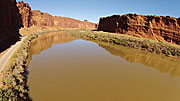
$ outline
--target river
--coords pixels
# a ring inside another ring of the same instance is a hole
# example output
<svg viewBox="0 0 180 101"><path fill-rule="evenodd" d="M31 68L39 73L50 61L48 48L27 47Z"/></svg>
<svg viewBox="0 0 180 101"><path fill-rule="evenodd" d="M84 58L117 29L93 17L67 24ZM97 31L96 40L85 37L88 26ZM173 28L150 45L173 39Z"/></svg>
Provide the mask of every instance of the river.
<svg viewBox="0 0 180 101"><path fill-rule="evenodd" d="M129 48L115 45L110 45L106 43L100 42L95 42L88 40L78 39L64 33L56 33L44 35L39 38L32 43L30 53L33 56L29 58L30 63L28 67L29 72L28 79L28 84L30 91L29 93L31 98L35 101L180 101L180 61L163 56L158 55L139 50Z"/></svg>

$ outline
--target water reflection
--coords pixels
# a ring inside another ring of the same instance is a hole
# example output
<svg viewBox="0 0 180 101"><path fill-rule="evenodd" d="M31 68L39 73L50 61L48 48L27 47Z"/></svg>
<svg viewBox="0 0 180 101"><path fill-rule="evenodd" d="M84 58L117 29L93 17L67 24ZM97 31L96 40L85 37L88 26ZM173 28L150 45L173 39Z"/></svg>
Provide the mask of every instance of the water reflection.
<svg viewBox="0 0 180 101"><path fill-rule="evenodd" d="M63 32L52 32L54 33L46 34L42 35L36 39L37 40L32 41L29 52L28 64L29 64L32 58L32 55L37 55L41 53L43 51L48 49L54 45L56 44L69 42L77 39Z"/></svg>
<svg viewBox="0 0 180 101"><path fill-rule="evenodd" d="M56 44L69 42L77 39L75 39L75 38L69 35L64 33L65 32L53 32L55 33L45 34L43 35L38 38L32 42L30 49L30 53L33 55L35 55L40 54L43 50L47 50L48 48L52 47L52 45Z"/></svg>
<svg viewBox="0 0 180 101"><path fill-rule="evenodd" d="M97 42L99 45L100 46L112 54L112 55L119 56L130 62L134 62L142 64L147 66L150 67L154 68L158 70L162 73L166 73L172 76L173 77L175 77L180 76L180 61L175 59L174 59L164 56L156 54L154 54L144 51L139 50L126 47L115 45L110 44L112 45L110 45L106 43L101 42Z"/></svg>
<svg viewBox="0 0 180 101"><path fill-rule="evenodd" d="M165 73L170 75L173 77L175 77L180 76L180 61L175 59L169 58L168 57L156 54L153 54L148 52L135 49L130 48L117 45L112 44L108 44L103 42L94 41L99 44L99 46L103 48L107 51L111 53L113 55L119 56L130 62L134 62L138 63L154 68L158 70L162 73ZM54 32L54 33L42 35L38 39L33 41L30 48L30 53L28 62L30 62L32 57L32 55L36 55L41 53L43 50L47 50L49 48L54 44L69 42L77 39L65 33L61 32Z"/></svg>
<svg viewBox="0 0 180 101"><path fill-rule="evenodd" d="M54 33L46 35L40 37L31 44L31 48L30 53L34 55L32 60L29 66L30 73L29 75L28 84L30 87L30 95L33 100L42 101L56 101L60 100L65 101L175 101L179 100L180 86L180 79L172 78L167 75L161 75L163 73L167 73L173 76L179 76L179 67L178 60L171 59L166 57L137 50L129 48L114 45L110 45L106 43L98 42L95 43L93 42L82 40L78 40L64 33ZM156 70L151 68L155 68L161 71L162 73L160 73ZM129 62L131 62L138 62L135 64ZM58 44L56 43L65 43L63 44ZM53 44L56 44L54 48ZM41 54L39 55L35 55L36 54ZM43 50L47 50L43 52Z"/></svg>

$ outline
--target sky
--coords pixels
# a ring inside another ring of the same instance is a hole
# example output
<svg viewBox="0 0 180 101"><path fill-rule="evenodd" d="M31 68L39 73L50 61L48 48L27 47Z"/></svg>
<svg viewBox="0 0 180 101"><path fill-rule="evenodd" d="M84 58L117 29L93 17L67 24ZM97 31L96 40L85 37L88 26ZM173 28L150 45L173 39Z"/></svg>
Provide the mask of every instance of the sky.
<svg viewBox="0 0 180 101"><path fill-rule="evenodd" d="M57 16L68 17L77 19L82 20L82 21L87 19L88 21L97 23L99 22L99 18L102 17L110 16L116 14L121 15L129 13L135 13L143 15L152 15L165 16L180 17L180 0L23 0L25 2L29 3L33 11L34 10L41 10L42 12L46 12L52 15ZM17 1L21 1L22 0L17 0Z"/></svg>

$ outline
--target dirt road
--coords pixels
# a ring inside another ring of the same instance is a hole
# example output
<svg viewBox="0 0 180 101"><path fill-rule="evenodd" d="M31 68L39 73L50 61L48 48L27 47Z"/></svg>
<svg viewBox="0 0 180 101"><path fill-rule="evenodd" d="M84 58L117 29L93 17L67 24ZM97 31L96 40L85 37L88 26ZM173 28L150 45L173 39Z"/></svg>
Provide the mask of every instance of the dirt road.
<svg viewBox="0 0 180 101"><path fill-rule="evenodd" d="M16 42L16 44L11 47L0 59L0 73L2 71L4 67L7 63L10 58L17 49L19 48L25 37L24 36L21 40L21 41Z"/></svg>

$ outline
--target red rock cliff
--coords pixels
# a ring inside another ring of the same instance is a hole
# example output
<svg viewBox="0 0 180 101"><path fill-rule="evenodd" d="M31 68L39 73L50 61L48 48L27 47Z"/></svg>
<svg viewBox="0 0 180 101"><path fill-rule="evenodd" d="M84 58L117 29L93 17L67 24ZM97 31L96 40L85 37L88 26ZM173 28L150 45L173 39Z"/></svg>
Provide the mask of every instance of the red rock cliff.
<svg viewBox="0 0 180 101"><path fill-rule="evenodd" d="M145 16L134 14L128 14L124 15L115 15L108 17L101 18L99 23L98 30L104 31L117 33L130 35L142 38L146 38L160 41L164 41L180 44L180 18L175 18L167 16L166 17L162 16L154 16L148 15L150 16Z"/></svg>
<svg viewBox="0 0 180 101"><path fill-rule="evenodd" d="M16 0L0 0L0 14L1 12L0 17L0 52L1 52L5 49L9 47L10 45L14 43L18 40L20 35L19 32L19 28L22 26L21 21L21 17L18 11L18 9L16 5Z"/></svg>
<svg viewBox="0 0 180 101"><path fill-rule="evenodd" d="M70 18L65 17L53 16L47 13L43 13L39 10L31 10L31 6L30 8L29 4L25 3L22 1L17 3L17 8L18 6L22 19L22 20L24 27L29 27L33 25L42 26L56 27L63 28L69 28L86 29L96 29L96 24L94 23L88 22L87 20L83 21L78 20Z"/></svg>
<svg viewBox="0 0 180 101"><path fill-rule="evenodd" d="M31 8L28 3L24 3L22 0L21 2L17 2L17 4L16 4L19 10L20 15L21 13L22 22L24 26L25 27L29 27L30 26L31 14Z"/></svg>
<svg viewBox="0 0 180 101"><path fill-rule="evenodd" d="M83 21L78 20L66 17L54 16L51 15L47 13L43 13L38 10L32 10L32 14L31 25L46 26L55 27L66 28L70 28L85 29L94 29L96 28L96 24L94 23L88 22L87 20Z"/></svg>

